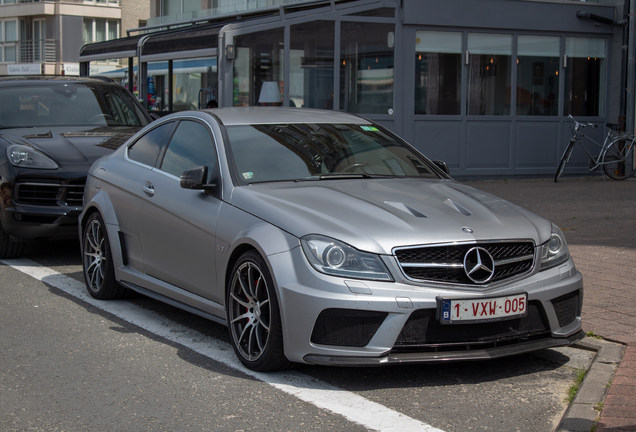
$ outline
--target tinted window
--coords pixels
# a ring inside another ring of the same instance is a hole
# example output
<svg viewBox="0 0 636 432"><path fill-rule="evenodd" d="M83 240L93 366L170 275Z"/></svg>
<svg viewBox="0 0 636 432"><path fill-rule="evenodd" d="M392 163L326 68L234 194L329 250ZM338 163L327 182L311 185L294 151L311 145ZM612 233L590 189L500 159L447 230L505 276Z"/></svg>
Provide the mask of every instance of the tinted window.
<svg viewBox="0 0 636 432"><path fill-rule="evenodd" d="M208 128L201 124L193 121L181 121L170 141L161 165L161 169L173 175L180 176L183 171L201 166L208 166L208 178L213 174L217 159L215 154L214 147Z"/></svg>
<svg viewBox="0 0 636 432"><path fill-rule="evenodd" d="M430 163L419 154L406 147L376 127L371 125L321 124L268 125L232 126L227 128L235 169L242 184L272 181L323 179L331 176L356 175L362 177L375 176L440 178L430 167Z"/></svg>
<svg viewBox="0 0 636 432"><path fill-rule="evenodd" d="M78 126L92 125L97 126L144 126L149 122L129 93L123 87L116 85L107 85L100 83L88 83L84 84L52 82L47 85L31 85L6 87L0 88L0 127L51 126L57 125Z"/></svg>
<svg viewBox="0 0 636 432"><path fill-rule="evenodd" d="M128 150L128 155L130 159L150 166L154 166L157 160L162 145L165 141L172 128L173 124L174 123L170 122L151 130L136 141Z"/></svg>

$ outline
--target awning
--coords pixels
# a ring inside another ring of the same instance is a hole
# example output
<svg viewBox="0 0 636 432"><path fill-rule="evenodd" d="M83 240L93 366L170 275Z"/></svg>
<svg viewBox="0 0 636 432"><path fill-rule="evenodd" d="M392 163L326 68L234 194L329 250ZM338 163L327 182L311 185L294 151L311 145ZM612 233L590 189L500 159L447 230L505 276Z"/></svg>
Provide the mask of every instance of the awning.
<svg viewBox="0 0 636 432"><path fill-rule="evenodd" d="M108 41L88 44L83 46L80 50L80 61L86 61L132 57L136 56L138 41L144 35L137 35L135 36Z"/></svg>
<svg viewBox="0 0 636 432"><path fill-rule="evenodd" d="M161 33L156 35L152 35L143 43L141 55L146 56L167 53L198 50L213 48L217 48L218 42L218 34L222 27L218 25L214 26L200 26L185 30L179 29L166 33Z"/></svg>
<svg viewBox="0 0 636 432"><path fill-rule="evenodd" d="M140 39L144 38L141 43L141 53L142 60L151 61L178 58L196 57L216 55L216 51L218 43L218 34L223 25L217 24L215 25L204 25L194 26L186 29L180 28L162 32L152 33L85 45L80 50L80 62L120 58L128 58L137 56L137 49Z"/></svg>

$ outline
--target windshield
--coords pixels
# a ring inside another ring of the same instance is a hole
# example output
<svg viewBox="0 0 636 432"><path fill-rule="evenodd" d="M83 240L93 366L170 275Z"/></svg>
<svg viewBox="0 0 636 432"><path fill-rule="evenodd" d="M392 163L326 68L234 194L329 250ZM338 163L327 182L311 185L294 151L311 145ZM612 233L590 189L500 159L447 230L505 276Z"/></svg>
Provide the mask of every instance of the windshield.
<svg viewBox="0 0 636 432"><path fill-rule="evenodd" d="M241 184L276 181L305 180L318 180L348 177L374 177L378 176L440 178L427 159L418 153L411 150L375 126L369 125L335 124L269 124L263 125L228 126L227 131L235 169Z"/></svg>
<svg viewBox="0 0 636 432"><path fill-rule="evenodd" d="M52 83L48 85L41 85L6 87L0 88L0 127L7 128L45 126L145 126L148 122L139 108L128 93L121 87L114 85L59 83Z"/></svg>

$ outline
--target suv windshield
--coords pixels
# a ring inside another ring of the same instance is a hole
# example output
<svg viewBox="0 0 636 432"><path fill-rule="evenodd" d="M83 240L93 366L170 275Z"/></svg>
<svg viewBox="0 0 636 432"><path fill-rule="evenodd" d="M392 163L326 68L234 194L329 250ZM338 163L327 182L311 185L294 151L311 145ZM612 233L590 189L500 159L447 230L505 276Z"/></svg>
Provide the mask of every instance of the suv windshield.
<svg viewBox="0 0 636 432"><path fill-rule="evenodd" d="M5 128L64 125L69 126L145 126L148 122L142 112L128 93L122 88L116 85L64 83L57 83L46 85L19 85L0 88L0 127Z"/></svg>
<svg viewBox="0 0 636 432"><path fill-rule="evenodd" d="M262 125L228 126L227 131L236 172L241 184L246 184L275 181L310 180L349 177L377 177L375 176L440 178L430 162L418 153L405 146L375 126L369 125L341 124L268 124Z"/></svg>

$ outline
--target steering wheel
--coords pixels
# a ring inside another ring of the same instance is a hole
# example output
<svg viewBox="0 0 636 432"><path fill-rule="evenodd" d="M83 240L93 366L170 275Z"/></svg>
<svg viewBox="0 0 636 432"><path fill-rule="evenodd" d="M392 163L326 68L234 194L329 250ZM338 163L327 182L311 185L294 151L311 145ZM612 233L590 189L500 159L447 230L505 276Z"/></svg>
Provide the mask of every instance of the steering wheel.
<svg viewBox="0 0 636 432"><path fill-rule="evenodd" d="M106 121L106 123L107 123L114 120L112 116L108 114L101 113L93 116L86 122L90 124L102 119Z"/></svg>

